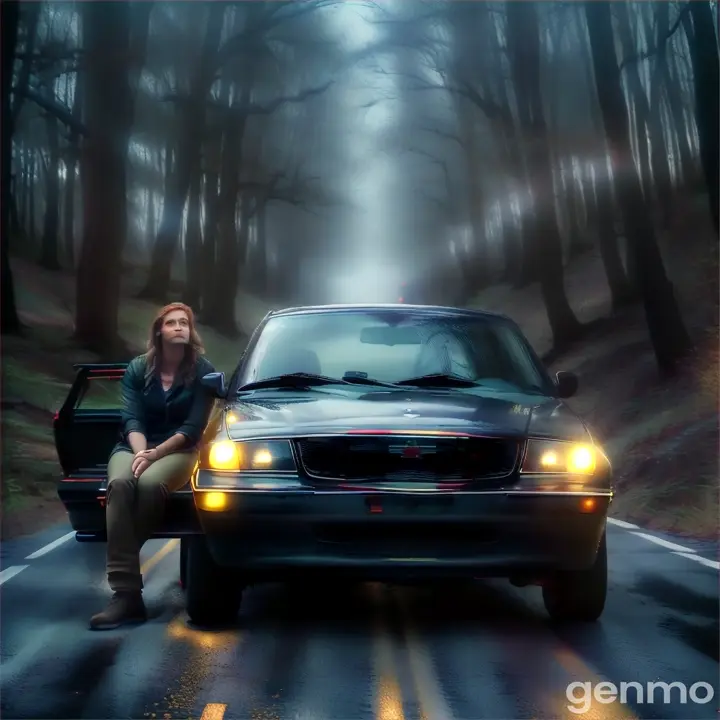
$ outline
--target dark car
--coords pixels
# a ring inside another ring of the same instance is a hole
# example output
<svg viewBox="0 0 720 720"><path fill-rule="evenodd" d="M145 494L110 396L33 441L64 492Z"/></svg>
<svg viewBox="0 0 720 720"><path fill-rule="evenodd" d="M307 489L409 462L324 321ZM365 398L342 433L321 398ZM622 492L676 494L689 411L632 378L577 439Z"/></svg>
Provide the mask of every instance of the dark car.
<svg viewBox="0 0 720 720"><path fill-rule="evenodd" d="M190 619L199 624L222 623L236 616L245 587L259 582L319 577L399 581L490 576L509 578L516 586L541 584L547 611L555 619L595 621L604 609L607 582L606 515L613 496L611 465L582 420L560 400L576 392L576 376L561 372L552 380L516 324L504 316L478 311L398 304L296 308L269 313L256 330L229 381L220 372L205 376L203 383L218 399L202 440L200 458L187 488L174 494L160 537L181 537L181 571ZM65 474L59 491L79 540L104 540L105 461L119 431L119 396L102 384L121 378L124 365L84 365L55 423L57 447ZM100 394L94 406L82 405L89 386Z"/></svg>

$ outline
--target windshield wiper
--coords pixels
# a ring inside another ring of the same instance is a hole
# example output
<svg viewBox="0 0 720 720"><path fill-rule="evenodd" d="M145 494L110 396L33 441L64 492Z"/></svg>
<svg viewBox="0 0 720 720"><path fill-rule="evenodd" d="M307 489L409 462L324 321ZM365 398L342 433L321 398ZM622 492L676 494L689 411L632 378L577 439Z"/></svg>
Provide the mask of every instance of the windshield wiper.
<svg viewBox="0 0 720 720"><path fill-rule="evenodd" d="M395 385L404 386L431 387L474 387L479 386L479 383L467 379L459 375L438 373L425 375L398 381Z"/></svg>
<svg viewBox="0 0 720 720"><path fill-rule="evenodd" d="M348 384L353 384L386 387L396 387L394 383L380 381L375 379L361 376L346 375L343 378L342 382Z"/></svg>
<svg viewBox="0 0 720 720"><path fill-rule="evenodd" d="M353 376L341 379L332 377L308 373L290 373L246 384L237 389L241 392L265 388L292 388L297 389L328 385L368 385L390 387L394 387L394 385L369 378Z"/></svg>
<svg viewBox="0 0 720 720"><path fill-rule="evenodd" d="M326 376L308 373L290 373L269 378L244 385L238 388L238 392L264 388L299 388L328 385L333 384L344 384L343 380Z"/></svg>

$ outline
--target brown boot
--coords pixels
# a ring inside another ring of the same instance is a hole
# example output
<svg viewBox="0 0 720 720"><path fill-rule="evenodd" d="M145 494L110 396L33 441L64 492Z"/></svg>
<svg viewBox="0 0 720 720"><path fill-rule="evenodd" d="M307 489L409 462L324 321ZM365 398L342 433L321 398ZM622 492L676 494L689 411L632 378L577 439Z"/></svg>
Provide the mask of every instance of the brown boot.
<svg viewBox="0 0 720 720"><path fill-rule="evenodd" d="M105 630L114 629L122 625L143 623L147 620L146 609L140 592L116 592L105 610L93 616L90 621L90 628L94 630Z"/></svg>

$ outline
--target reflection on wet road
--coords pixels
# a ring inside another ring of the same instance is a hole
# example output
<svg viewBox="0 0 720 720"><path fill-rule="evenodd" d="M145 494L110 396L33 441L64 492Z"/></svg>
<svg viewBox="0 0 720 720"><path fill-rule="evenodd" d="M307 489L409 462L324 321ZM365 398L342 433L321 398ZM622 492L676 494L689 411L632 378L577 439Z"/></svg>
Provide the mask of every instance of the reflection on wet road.
<svg viewBox="0 0 720 720"><path fill-rule="evenodd" d="M401 720L539 719L704 718L718 717L718 570L710 565L696 562L615 526L609 528L611 583L606 613L597 625L562 630L549 624L536 589L518 590L501 581L409 587L370 583L351 585L266 585L249 590L236 626L211 633L187 626L179 583L177 542L153 541L145 547L146 598L151 618L144 626L101 633L87 631L87 621L108 597L103 572L105 546L69 541L32 560L23 559L37 546L3 544L3 568L29 566L3 582L0 589L2 642L0 712L3 718L202 718L206 720L356 719ZM600 682L613 683L619 698L608 703L614 686L598 686ZM683 683L666 688L647 683Z"/></svg>

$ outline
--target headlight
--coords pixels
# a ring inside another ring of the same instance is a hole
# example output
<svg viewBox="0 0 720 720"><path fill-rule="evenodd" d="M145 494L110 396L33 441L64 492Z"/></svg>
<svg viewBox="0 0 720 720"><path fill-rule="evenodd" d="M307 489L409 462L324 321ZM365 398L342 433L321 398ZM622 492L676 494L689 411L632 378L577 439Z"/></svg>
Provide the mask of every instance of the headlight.
<svg viewBox="0 0 720 720"><path fill-rule="evenodd" d="M526 473L543 473L585 475L594 475L598 462L599 452L594 445L568 442L529 440L526 454L522 465L521 472Z"/></svg>
<svg viewBox="0 0 720 720"><path fill-rule="evenodd" d="M204 452L201 467L212 470L234 472L295 472L296 466L289 441L253 441L237 442L229 440L223 440L211 444Z"/></svg>

